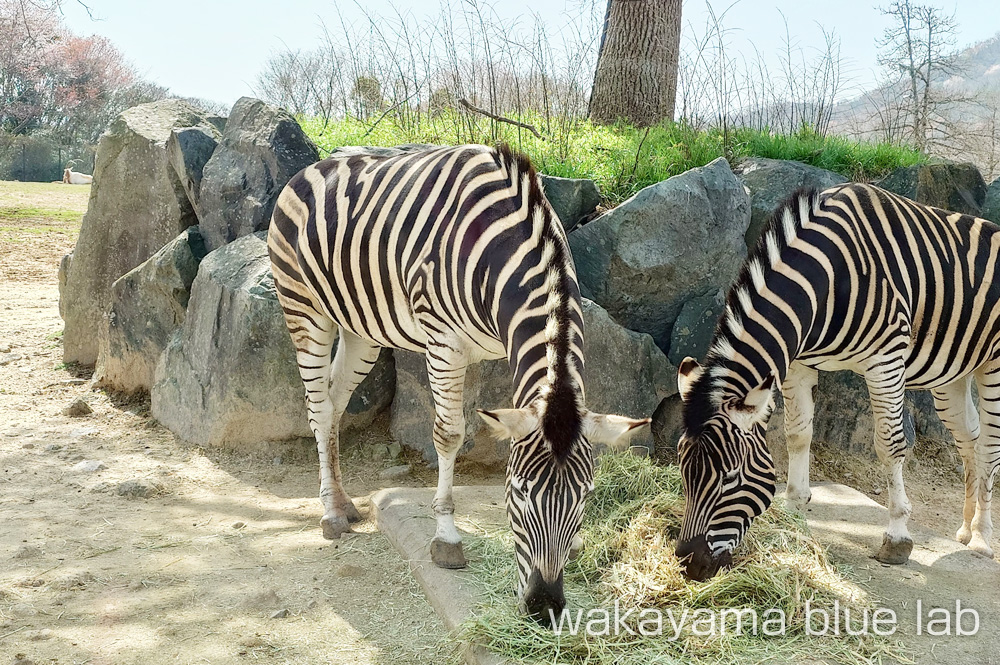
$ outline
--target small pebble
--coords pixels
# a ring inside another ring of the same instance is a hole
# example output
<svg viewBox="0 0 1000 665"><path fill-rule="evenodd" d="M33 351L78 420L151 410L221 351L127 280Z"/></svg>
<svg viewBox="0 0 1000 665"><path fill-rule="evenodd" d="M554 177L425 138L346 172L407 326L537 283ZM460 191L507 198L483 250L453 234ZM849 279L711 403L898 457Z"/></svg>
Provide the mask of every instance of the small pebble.
<svg viewBox="0 0 1000 665"><path fill-rule="evenodd" d="M0 355L0 366L5 366L11 363L21 359L21 357L19 354L9 353L5 353L2 355Z"/></svg>
<svg viewBox="0 0 1000 665"><path fill-rule="evenodd" d="M391 480L401 478L410 474L412 470L411 466L408 463L403 465L399 465L387 468L381 471L378 476L380 480Z"/></svg>
<svg viewBox="0 0 1000 665"><path fill-rule="evenodd" d="M101 460L82 460L73 466L73 470L79 472L92 473L107 469L106 465Z"/></svg>
<svg viewBox="0 0 1000 665"><path fill-rule="evenodd" d="M78 397L62 410L63 415L74 417L79 417L91 414L93 411L89 405L83 397Z"/></svg>
<svg viewBox="0 0 1000 665"><path fill-rule="evenodd" d="M351 564L345 564L338 569L337 574L339 577L348 578L357 578L361 577L365 574L365 570L359 566Z"/></svg>
<svg viewBox="0 0 1000 665"><path fill-rule="evenodd" d="M51 444L47 446L46 445L45 451L48 452L57 452L61 450L62 450L62 445L58 444Z"/></svg>
<svg viewBox="0 0 1000 665"><path fill-rule="evenodd" d="M270 615L270 619L280 619L287 618L290 614L289 609L283 609L276 611Z"/></svg>
<svg viewBox="0 0 1000 665"><path fill-rule="evenodd" d="M19 560L35 558L43 555L42 550L36 546L30 545L23 545L13 554L12 558Z"/></svg>
<svg viewBox="0 0 1000 665"><path fill-rule="evenodd" d="M236 530L242 529L246 527L245 523L241 521L236 521L238 522L235 522L231 525L233 529L238 529Z"/></svg>
<svg viewBox="0 0 1000 665"><path fill-rule="evenodd" d="M22 445L22 449L32 449L36 446L35 445L34 443L29 442Z"/></svg>
<svg viewBox="0 0 1000 665"><path fill-rule="evenodd" d="M283 464L283 460L281 456L277 456L273 458L272 463L275 466L279 466Z"/></svg>
<svg viewBox="0 0 1000 665"><path fill-rule="evenodd" d="M877 487L873 489L873 494L878 495L879 495L882 493L882 489L878 487Z"/></svg>
<svg viewBox="0 0 1000 665"><path fill-rule="evenodd" d="M116 494L128 498L147 498L153 496L159 492L161 488L154 484L139 480L130 480L119 483L116 487Z"/></svg>
<svg viewBox="0 0 1000 665"><path fill-rule="evenodd" d="M388 445L388 450L389 456L393 459L397 459L402 452L402 447L400 443L394 441Z"/></svg>

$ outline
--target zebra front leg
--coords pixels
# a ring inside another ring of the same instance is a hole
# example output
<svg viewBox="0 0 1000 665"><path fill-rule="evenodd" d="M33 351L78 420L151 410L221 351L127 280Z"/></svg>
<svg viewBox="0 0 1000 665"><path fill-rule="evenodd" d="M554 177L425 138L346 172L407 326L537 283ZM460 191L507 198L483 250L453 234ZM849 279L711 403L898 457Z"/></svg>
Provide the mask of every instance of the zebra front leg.
<svg viewBox="0 0 1000 665"><path fill-rule="evenodd" d="M968 545L972 537L972 525L976 512L978 481L976 454L977 441L980 437L980 422L979 413L971 395L971 375L932 391L939 417L953 435L958 450L963 461L964 478L966 490L963 511L963 523L954 536L958 542Z"/></svg>
<svg viewBox="0 0 1000 665"><path fill-rule="evenodd" d="M339 343L333 359L326 395L328 415L327 435L323 441L317 433L317 442L320 461L320 498L324 508L324 515L321 522L324 539L336 539L350 530L350 523L359 521L361 517L351 498L344 489L339 459L339 431L341 419L355 389L370 372L378 358L380 347L362 339L349 331L341 329Z"/></svg>
<svg viewBox="0 0 1000 665"><path fill-rule="evenodd" d="M887 470L888 481L887 504L889 515L889 523L876 559L886 564L901 564L907 561L914 545L907 526L912 507L905 493L902 473L907 449L902 420L905 387L904 364L901 358L875 359L865 374L873 411L875 447L877 455Z"/></svg>
<svg viewBox="0 0 1000 665"><path fill-rule="evenodd" d="M818 371L793 361L782 385L782 391L784 406L784 423L788 456L788 481L786 491L786 497L790 504L799 510L803 510L811 498L809 483L810 455L810 446L813 433L814 400L813 389L817 385Z"/></svg>
<svg viewBox="0 0 1000 665"><path fill-rule="evenodd" d="M468 361L464 353L453 346L443 343L428 342L427 361L428 377L435 404L435 417L433 429L433 443L438 456L439 470L438 484L432 505L436 521L436 531L430 545L431 560L439 567L450 569L464 568L466 564L461 537L454 523L454 503L452 494L455 462L465 437L465 422L463 404L464 383Z"/></svg>
<svg viewBox="0 0 1000 665"><path fill-rule="evenodd" d="M992 523L991 508L993 487L1000 464L1000 361L993 361L976 372L976 378L979 395L979 413L983 431L976 442L975 461L977 481L976 508L971 524L971 536L968 544L970 548L987 556L993 557L993 550L991 546L992 534Z"/></svg>

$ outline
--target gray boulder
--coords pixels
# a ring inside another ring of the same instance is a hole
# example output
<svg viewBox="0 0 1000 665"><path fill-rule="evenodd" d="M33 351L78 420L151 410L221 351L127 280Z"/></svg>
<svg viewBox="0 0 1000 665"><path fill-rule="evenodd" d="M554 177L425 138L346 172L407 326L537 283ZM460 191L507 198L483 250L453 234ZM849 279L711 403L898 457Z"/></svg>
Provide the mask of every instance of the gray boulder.
<svg viewBox="0 0 1000 665"><path fill-rule="evenodd" d="M151 396L153 416L181 438L200 445L241 445L311 436L304 403L304 390L298 371L294 351L275 292L266 246L266 232L259 232L241 238L205 256L194 281L184 323L170 341L157 366ZM373 371L354 394L343 426L366 427L392 400L395 381L391 354L384 351Z"/></svg>
<svg viewBox="0 0 1000 665"><path fill-rule="evenodd" d="M799 189L808 188L821 191L847 181L841 175L796 161L752 157L744 159L734 168L734 173L749 190L751 202L751 221L745 235L747 249L752 249L756 243L761 231L775 209Z"/></svg>
<svg viewBox="0 0 1000 665"><path fill-rule="evenodd" d="M984 218L995 223L1000 224L1000 178L998 178L989 185L981 215Z"/></svg>
<svg viewBox="0 0 1000 665"><path fill-rule="evenodd" d="M585 323L585 378L587 407L596 412L625 414L634 417L649 417L662 398L676 393L676 371L649 336L624 329L597 304L585 299L582 303ZM510 408L513 398L512 379L507 360L481 362L469 367L465 384L466 443L462 450L464 458L486 465L500 467L506 463L510 442L496 440L476 413L476 409ZM424 355L396 351L397 388L391 411L391 432L395 440L404 446L421 452L426 461L437 462L431 438L434 415L433 400L428 386ZM651 449L652 438L644 429L632 437L631 444Z"/></svg>
<svg viewBox="0 0 1000 665"><path fill-rule="evenodd" d="M541 179L544 192L547 199L552 206L566 231L569 232L589 219L595 212L601 201L601 196L596 184L592 180L564 178L546 175L542 175Z"/></svg>
<svg viewBox="0 0 1000 665"><path fill-rule="evenodd" d="M688 356L703 358L708 350L718 321L725 309L726 291L720 290L715 293L711 293L691 299L683 305L673 326L668 357L672 364L678 365Z"/></svg>
<svg viewBox="0 0 1000 665"><path fill-rule="evenodd" d="M92 366L97 358L97 329L108 304L111 286L114 281L140 264L184 230L198 221L174 169L170 166L166 145L172 131L177 128L209 126L203 114L185 101L171 99L133 107L123 112L102 136L98 147L94 180L88 207L61 295L61 309L65 323L64 360Z"/></svg>
<svg viewBox="0 0 1000 665"><path fill-rule="evenodd" d="M570 234L569 239L583 293L606 309L614 319L629 329L650 334L661 349L668 350L675 321L685 303L694 298L717 294L734 280L746 255L744 236L750 221L750 199L742 184L736 179L725 159L720 158L706 166L694 169L644 189L619 206Z"/></svg>
<svg viewBox="0 0 1000 665"><path fill-rule="evenodd" d="M882 188L923 204L961 213L977 216L981 216L985 202L987 190L985 182L977 167L970 163L941 163L901 167L876 184Z"/></svg>
<svg viewBox="0 0 1000 665"><path fill-rule="evenodd" d="M148 391L152 387L155 367L174 332L183 324L191 287L200 262L206 253L199 227L195 226L187 229L143 263L114 282L111 289L110 306L98 331L99 351L94 378L95 386L127 393Z"/></svg>
<svg viewBox="0 0 1000 665"><path fill-rule="evenodd" d="M239 237L267 229L274 206L282 188L297 172L319 160L318 150L291 115L259 100L243 97L234 105L218 145L203 170L200 192L202 215L200 220L207 247L212 251Z"/></svg>
<svg viewBox="0 0 1000 665"><path fill-rule="evenodd" d="M220 134L213 124L183 128L173 130L167 142L168 158L190 203L199 219L205 212L200 205L200 192L204 168L216 148Z"/></svg>

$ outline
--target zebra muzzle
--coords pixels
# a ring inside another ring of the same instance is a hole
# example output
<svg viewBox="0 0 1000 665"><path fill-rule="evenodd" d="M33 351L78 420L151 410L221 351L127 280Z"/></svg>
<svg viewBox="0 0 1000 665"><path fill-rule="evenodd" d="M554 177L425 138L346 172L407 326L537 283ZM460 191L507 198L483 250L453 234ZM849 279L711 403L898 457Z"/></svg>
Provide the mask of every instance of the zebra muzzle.
<svg viewBox="0 0 1000 665"><path fill-rule="evenodd" d="M681 560L682 571L687 578L693 581L703 581L711 578L721 569L729 566L732 562L732 554L728 551L724 551L717 555L713 555L706 538L702 535L688 541L679 541L674 554Z"/></svg>

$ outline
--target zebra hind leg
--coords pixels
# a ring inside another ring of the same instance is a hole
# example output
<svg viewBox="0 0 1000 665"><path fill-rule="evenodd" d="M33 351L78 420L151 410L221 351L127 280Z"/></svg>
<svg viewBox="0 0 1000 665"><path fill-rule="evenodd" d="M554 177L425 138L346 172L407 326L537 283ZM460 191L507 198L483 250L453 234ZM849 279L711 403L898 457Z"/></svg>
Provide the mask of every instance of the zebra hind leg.
<svg viewBox="0 0 1000 665"><path fill-rule="evenodd" d="M889 523L876 559L887 564L901 564L907 561L914 545L907 526L912 507L905 491L902 474L907 448L902 423L905 379L903 359L897 357L874 359L865 374L870 396L873 413L875 449L880 460L887 469L888 480L887 505L889 512Z"/></svg>
<svg viewBox="0 0 1000 665"><path fill-rule="evenodd" d="M975 465L977 472L977 484L976 511L971 523L971 537L968 543L970 548L987 556L994 556L991 545L992 535L992 523L991 508L993 487L1000 464L1000 360L996 360L978 370L976 377L979 394L979 412L982 425L982 433L976 442L975 457Z"/></svg>
<svg viewBox="0 0 1000 665"><path fill-rule="evenodd" d="M450 569L462 568L466 565L461 536L454 525L454 503L452 493L455 461L465 436L465 422L463 404L463 395L467 361L465 354L450 345L429 341L426 359L429 381L435 404L435 418L433 428L433 442L438 456L439 468L438 484L432 505L436 521L436 531L430 546L431 559L438 567Z"/></svg>
<svg viewBox="0 0 1000 665"><path fill-rule="evenodd" d="M971 392L971 376L932 391L936 408L940 418L952 434L963 463L966 490L963 512L963 523L954 536L958 542L968 545L972 537L972 525L976 511L978 476L976 465L976 453L977 441L980 437L980 422L979 413L972 399Z"/></svg>
<svg viewBox="0 0 1000 665"><path fill-rule="evenodd" d="M317 439L320 461L320 498L325 510L321 523L324 538L336 539L350 530L349 524L360 520L361 516L350 497L343 488L342 477L339 459L339 430L342 417L355 390L370 372L378 357L381 348L342 328L339 342L333 359L326 396L326 402L329 415L325 447L322 443L318 432Z"/></svg>

